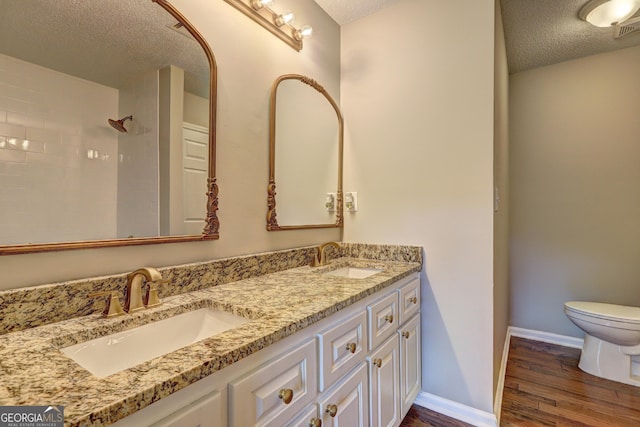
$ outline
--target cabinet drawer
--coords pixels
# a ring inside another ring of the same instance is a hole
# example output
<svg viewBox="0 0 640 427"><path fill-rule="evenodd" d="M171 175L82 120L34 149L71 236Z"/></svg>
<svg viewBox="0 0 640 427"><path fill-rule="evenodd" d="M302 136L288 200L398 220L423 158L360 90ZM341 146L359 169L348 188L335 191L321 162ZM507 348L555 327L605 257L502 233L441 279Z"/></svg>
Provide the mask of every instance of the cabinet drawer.
<svg viewBox="0 0 640 427"><path fill-rule="evenodd" d="M323 391L360 362L364 360L367 352L366 313L362 311L341 323L334 326L318 335L320 361L319 390Z"/></svg>
<svg viewBox="0 0 640 427"><path fill-rule="evenodd" d="M317 391L317 364L315 340L312 340L303 345L285 353L272 361L265 364L241 378L229 384L229 390L230 426L240 427L257 426L273 426L282 427L282 419L289 419L313 400Z"/></svg>
<svg viewBox="0 0 640 427"><path fill-rule="evenodd" d="M396 332L399 323L398 316L398 295L396 291L372 304L367 307L369 322L369 350L375 348L384 342L388 338Z"/></svg>
<svg viewBox="0 0 640 427"><path fill-rule="evenodd" d="M223 404L222 393L218 391L195 402L158 422L153 424L152 427L218 427L224 424L226 409Z"/></svg>
<svg viewBox="0 0 640 427"><path fill-rule="evenodd" d="M400 303L399 312L399 324L403 324L420 310L420 281L418 276L399 289L399 305Z"/></svg>

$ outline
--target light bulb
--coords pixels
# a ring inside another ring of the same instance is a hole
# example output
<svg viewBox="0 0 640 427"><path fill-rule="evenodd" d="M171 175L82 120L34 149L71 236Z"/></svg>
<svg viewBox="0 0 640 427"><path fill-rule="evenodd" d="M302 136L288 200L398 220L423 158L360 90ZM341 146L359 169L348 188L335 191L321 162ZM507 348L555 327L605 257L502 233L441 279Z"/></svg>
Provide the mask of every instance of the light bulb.
<svg viewBox="0 0 640 427"><path fill-rule="evenodd" d="M279 27L286 24L291 24L293 23L295 19L295 15L290 11L285 11L285 12L275 18L275 24Z"/></svg>
<svg viewBox="0 0 640 427"><path fill-rule="evenodd" d="M273 2L273 0L251 0L251 6L256 10L258 10L264 7L266 7L270 6Z"/></svg>
<svg viewBox="0 0 640 427"><path fill-rule="evenodd" d="M312 27L308 25L305 25L302 27L294 33L296 39L299 40L305 39L311 37L313 31Z"/></svg>

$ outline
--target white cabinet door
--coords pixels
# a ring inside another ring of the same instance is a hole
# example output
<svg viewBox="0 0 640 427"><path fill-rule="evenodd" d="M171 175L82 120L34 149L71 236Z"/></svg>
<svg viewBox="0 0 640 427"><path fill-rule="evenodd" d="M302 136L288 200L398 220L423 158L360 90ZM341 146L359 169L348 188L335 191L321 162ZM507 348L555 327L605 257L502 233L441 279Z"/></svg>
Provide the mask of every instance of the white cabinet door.
<svg viewBox="0 0 640 427"><path fill-rule="evenodd" d="M421 388L421 358L420 335L420 315L417 314L398 330L398 334L400 342L400 366L401 406L401 419L405 416L419 392Z"/></svg>
<svg viewBox="0 0 640 427"><path fill-rule="evenodd" d="M398 313L398 295L396 291L378 300L367 307L369 322L369 350L376 348L381 344L389 337L395 333L399 324Z"/></svg>
<svg viewBox="0 0 640 427"><path fill-rule="evenodd" d="M158 422L152 425L152 427L219 427L226 426L226 409L222 397L222 392L216 392L211 395L206 396Z"/></svg>
<svg viewBox="0 0 640 427"><path fill-rule="evenodd" d="M284 421L289 419L311 402L317 395L317 365L315 340L311 339L307 343L283 353L272 361L265 364L241 378L230 383L229 390L230 426L236 427L263 426L281 427Z"/></svg>
<svg viewBox="0 0 640 427"><path fill-rule="evenodd" d="M369 427L369 398L367 364L362 362L358 367L343 380L325 394L319 403L319 409L322 414L322 427Z"/></svg>
<svg viewBox="0 0 640 427"><path fill-rule="evenodd" d="M360 362L366 359L367 349L367 336L366 313L363 309L355 315L341 322L318 334L318 338L320 359L319 390L322 391L329 387Z"/></svg>
<svg viewBox="0 0 640 427"><path fill-rule="evenodd" d="M371 427L392 427L400 424L400 390L399 377L400 373L399 366L399 344L398 335L394 335L389 339L380 347L373 352L368 359L369 363L370 392L371 396L370 409Z"/></svg>

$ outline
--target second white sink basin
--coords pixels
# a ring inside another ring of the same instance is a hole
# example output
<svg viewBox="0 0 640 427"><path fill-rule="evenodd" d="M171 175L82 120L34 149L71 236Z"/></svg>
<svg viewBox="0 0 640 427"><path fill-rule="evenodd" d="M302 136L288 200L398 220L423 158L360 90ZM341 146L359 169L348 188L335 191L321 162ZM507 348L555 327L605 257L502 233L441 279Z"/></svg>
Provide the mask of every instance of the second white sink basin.
<svg viewBox="0 0 640 427"><path fill-rule="evenodd" d="M348 266L333 270L323 274L334 276L350 278L360 278L360 279L368 277L382 271L381 269L354 267Z"/></svg>
<svg viewBox="0 0 640 427"><path fill-rule="evenodd" d="M203 308L121 332L116 333L89 341L62 348L61 351L95 376L101 378L121 371L196 342L249 322L250 320L230 313L209 308Z"/></svg>

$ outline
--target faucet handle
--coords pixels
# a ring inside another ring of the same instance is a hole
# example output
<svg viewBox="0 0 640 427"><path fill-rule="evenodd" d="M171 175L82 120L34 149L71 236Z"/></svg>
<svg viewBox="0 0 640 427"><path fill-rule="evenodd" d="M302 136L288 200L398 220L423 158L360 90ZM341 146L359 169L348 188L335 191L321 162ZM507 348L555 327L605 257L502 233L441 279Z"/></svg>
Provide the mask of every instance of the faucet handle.
<svg viewBox="0 0 640 427"><path fill-rule="evenodd" d="M149 289L146 295L144 300L144 304L146 308L150 308L161 305L161 302L158 295L157 284L165 284L170 283L170 280L166 280L158 280L149 282Z"/></svg>
<svg viewBox="0 0 640 427"><path fill-rule="evenodd" d="M102 292L98 292L92 293L88 295L89 298L93 298L103 296L111 296L106 301L105 309L102 313L103 317L109 318L125 314L121 305L116 291L104 291Z"/></svg>

